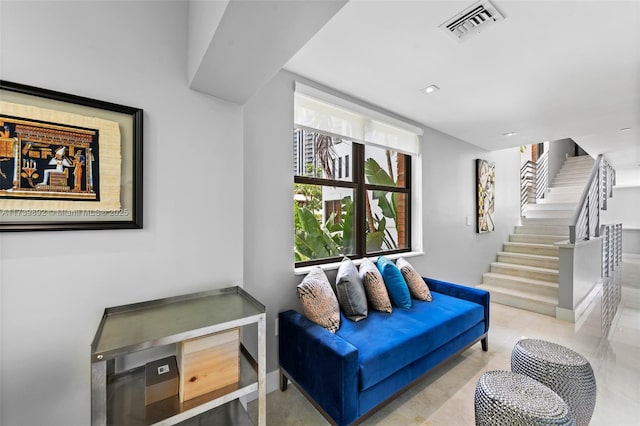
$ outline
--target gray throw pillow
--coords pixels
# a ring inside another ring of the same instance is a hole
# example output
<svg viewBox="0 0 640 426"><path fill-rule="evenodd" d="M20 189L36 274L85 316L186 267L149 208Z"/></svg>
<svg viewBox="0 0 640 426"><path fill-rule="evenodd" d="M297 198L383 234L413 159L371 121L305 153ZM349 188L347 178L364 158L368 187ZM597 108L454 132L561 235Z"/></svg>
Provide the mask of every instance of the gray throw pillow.
<svg viewBox="0 0 640 426"><path fill-rule="evenodd" d="M366 295L361 278L355 265L350 259L344 258L339 267L336 278L336 291L337 297L340 307L347 318L353 321L359 321L367 317L368 311Z"/></svg>

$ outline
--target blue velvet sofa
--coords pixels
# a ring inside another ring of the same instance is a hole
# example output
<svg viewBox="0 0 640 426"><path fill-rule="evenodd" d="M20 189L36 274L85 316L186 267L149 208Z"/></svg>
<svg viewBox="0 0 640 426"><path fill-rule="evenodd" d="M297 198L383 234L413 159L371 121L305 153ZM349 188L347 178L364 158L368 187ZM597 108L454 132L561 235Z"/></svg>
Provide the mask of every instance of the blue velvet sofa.
<svg viewBox="0 0 640 426"><path fill-rule="evenodd" d="M490 297L487 291L441 281L424 278L434 299L430 302L413 300L411 309L394 308L393 313L384 313L370 310L367 318L358 322L351 321L342 316L340 329L334 334L293 310L279 313L279 357L281 378L280 387L285 392L289 380L300 389L329 422L338 425L347 425L360 422L435 367L479 341L486 352L488 348Z"/></svg>

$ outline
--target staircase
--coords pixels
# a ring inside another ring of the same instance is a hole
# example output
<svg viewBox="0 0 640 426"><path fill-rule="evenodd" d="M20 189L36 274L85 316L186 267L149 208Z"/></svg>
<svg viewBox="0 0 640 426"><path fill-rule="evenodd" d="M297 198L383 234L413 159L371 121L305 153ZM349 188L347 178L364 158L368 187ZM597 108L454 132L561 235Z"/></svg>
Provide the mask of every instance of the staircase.
<svg viewBox="0 0 640 426"><path fill-rule="evenodd" d="M558 303L559 262L558 249L553 243L569 239L569 225L573 218L577 204L587 182L594 161L590 156L568 157L554 180L547 190L544 197L535 204L528 204L520 225L515 227L514 232L497 255L497 261L491 264L490 272L483 274L483 283L477 287L490 291L493 302L548 315L555 316Z"/></svg>

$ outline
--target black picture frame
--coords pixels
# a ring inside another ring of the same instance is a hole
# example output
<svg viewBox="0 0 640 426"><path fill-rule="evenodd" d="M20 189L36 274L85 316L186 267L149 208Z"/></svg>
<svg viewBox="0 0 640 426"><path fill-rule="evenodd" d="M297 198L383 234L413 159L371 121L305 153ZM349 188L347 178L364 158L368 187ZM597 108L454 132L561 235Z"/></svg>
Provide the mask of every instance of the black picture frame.
<svg viewBox="0 0 640 426"><path fill-rule="evenodd" d="M3 122L0 131L0 170L5 169L0 175L0 210L0 232L27 231L134 229L143 228L143 109L136 108L12 82L0 80L0 118ZM68 121L107 123L109 127L110 145L117 153L109 163L99 163L91 148L83 150L81 145L74 145L66 135L73 135L75 131L95 134L95 147L100 146L101 138L105 133L99 127L94 130L75 125L66 120L52 121L46 117L70 117ZM37 186L29 177L29 185L24 184L25 171L32 165L52 164L59 152L66 154L63 144L68 144L71 151L76 150L79 173L72 170L73 158L66 157L64 171L69 178L61 177L55 187L52 179L48 186L41 170L32 175L42 180ZM33 138L44 143L22 143L25 128L45 129ZM111 188L108 197L100 197L98 190L103 175L112 177L105 187ZM55 134L58 128L64 139L43 139L46 133ZM40 146L39 151L30 151L30 146ZM92 191L92 198L80 199ZM16 128L21 124L23 133L17 133ZM24 117L15 111L27 111ZM7 179L7 172L13 174Z"/></svg>

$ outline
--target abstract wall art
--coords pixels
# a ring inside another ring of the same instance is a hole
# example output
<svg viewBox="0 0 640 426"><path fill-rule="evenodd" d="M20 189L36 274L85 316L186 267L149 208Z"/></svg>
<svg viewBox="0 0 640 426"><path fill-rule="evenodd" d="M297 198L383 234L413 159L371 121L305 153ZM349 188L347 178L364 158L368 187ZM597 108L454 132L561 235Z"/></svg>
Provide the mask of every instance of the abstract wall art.
<svg viewBox="0 0 640 426"><path fill-rule="evenodd" d="M476 182L477 194L476 198L477 218L477 232L481 233L492 232L495 228L494 217L495 209L495 163L486 160L476 159Z"/></svg>

